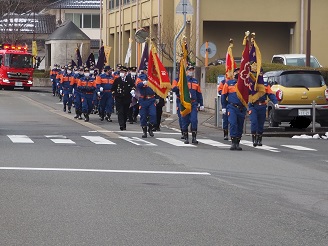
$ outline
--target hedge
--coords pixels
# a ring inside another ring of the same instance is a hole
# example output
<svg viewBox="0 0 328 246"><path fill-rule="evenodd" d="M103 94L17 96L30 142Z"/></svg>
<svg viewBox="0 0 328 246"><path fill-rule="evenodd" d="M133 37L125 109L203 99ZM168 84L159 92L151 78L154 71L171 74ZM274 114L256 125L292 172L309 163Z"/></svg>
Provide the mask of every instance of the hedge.
<svg viewBox="0 0 328 246"><path fill-rule="evenodd" d="M217 79L218 75L224 75L225 73L225 65L220 65L216 66L210 66L207 71L206 74L206 82L209 83L217 83ZM281 64L263 63L262 66L264 73L269 71L282 70L305 69L303 70L313 70L313 68L307 67L302 67L288 66ZM327 86L328 84L328 68L327 67L323 68L314 69L320 71L323 76Z"/></svg>

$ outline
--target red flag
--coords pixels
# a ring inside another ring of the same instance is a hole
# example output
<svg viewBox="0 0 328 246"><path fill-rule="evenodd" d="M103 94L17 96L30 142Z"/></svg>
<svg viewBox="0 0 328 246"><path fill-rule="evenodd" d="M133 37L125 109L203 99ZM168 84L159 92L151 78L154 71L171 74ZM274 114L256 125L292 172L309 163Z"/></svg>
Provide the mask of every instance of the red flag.
<svg viewBox="0 0 328 246"><path fill-rule="evenodd" d="M230 43L227 51L226 58L226 73L225 75L226 81L233 79L234 79L234 70L237 66L232 53L233 41L231 38L229 42Z"/></svg>
<svg viewBox="0 0 328 246"><path fill-rule="evenodd" d="M164 66L161 62L157 54L157 51L154 45L152 43L152 47L149 55L148 66L148 81L149 81L148 85L153 89L156 94L165 99L167 95L171 88L171 84L170 81L169 76Z"/></svg>
<svg viewBox="0 0 328 246"><path fill-rule="evenodd" d="M237 84L236 91L238 97L245 107L247 107L249 95L249 87L250 67L249 44L249 42L247 36L245 36L243 44L245 45L242 57L239 73Z"/></svg>

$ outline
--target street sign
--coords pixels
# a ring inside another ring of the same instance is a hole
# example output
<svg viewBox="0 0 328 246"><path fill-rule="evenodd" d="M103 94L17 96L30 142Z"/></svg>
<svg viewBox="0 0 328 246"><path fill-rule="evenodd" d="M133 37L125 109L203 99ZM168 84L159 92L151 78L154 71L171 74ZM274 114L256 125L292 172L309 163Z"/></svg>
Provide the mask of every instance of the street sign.
<svg viewBox="0 0 328 246"><path fill-rule="evenodd" d="M182 14L186 13L187 14L191 14L191 16L194 12L193 8L190 2L188 1L190 0L180 0L180 1L176 8L176 13L178 14Z"/></svg>
<svg viewBox="0 0 328 246"><path fill-rule="evenodd" d="M217 51L216 45L214 43L210 42L208 42L208 58L210 58L214 57ZM206 52L206 43L205 43L201 46L200 51L201 56L205 58Z"/></svg>

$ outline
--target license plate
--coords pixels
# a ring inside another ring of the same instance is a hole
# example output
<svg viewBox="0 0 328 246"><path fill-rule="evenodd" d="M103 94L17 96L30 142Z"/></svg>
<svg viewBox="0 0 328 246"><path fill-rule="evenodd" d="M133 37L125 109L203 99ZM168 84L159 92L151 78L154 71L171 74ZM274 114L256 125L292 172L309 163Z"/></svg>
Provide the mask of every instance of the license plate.
<svg viewBox="0 0 328 246"><path fill-rule="evenodd" d="M309 109L298 109L298 116L311 116L311 110Z"/></svg>
<svg viewBox="0 0 328 246"><path fill-rule="evenodd" d="M23 86L23 82L15 82L15 86Z"/></svg>

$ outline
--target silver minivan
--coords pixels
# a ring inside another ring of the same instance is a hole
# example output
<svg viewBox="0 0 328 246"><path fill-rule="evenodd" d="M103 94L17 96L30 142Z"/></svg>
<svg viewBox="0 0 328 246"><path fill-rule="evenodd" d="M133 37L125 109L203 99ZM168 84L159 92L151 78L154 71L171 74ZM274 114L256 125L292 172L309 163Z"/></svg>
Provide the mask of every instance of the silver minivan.
<svg viewBox="0 0 328 246"><path fill-rule="evenodd" d="M280 54L276 55L273 55L271 63L277 63L292 66L300 66L305 67L306 65L306 55L304 54ZM322 67L318 60L313 56L311 54L310 59L310 67L317 68Z"/></svg>

